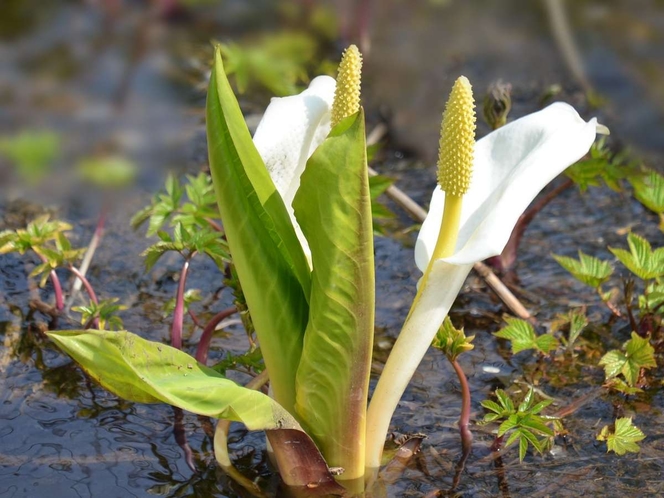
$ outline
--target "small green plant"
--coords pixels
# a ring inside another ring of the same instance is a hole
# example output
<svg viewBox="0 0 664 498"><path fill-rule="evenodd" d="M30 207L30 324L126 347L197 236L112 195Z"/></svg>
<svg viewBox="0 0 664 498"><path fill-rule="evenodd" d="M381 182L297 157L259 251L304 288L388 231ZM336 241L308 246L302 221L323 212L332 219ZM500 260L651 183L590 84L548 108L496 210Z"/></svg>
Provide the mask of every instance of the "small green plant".
<svg viewBox="0 0 664 498"><path fill-rule="evenodd" d="M126 305L118 304L119 298L112 298L99 301L98 304L91 300L87 305L74 307L71 310L81 314L81 319L80 321L84 328L88 328L97 320L101 329L116 330L121 330L123 327L123 321L116 313L127 309Z"/></svg>
<svg viewBox="0 0 664 498"><path fill-rule="evenodd" d="M607 425L603 427L600 433L597 437L597 440L607 442L607 451L613 451L618 455L622 456L629 452L637 454L640 450L638 443L646 437L644 433L637 427L633 425L631 417L625 417L616 419L613 429Z"/></svg>
<svg viewBox="0 0 664 498"><path fill-rule="evenodd" d="M60 280L56 270L61 268L70 271L82 284L89 296L90 303L77 310L83 314L82 322L85 328L92 326L103 329L106 324L114 326L121 323L117 317L112 317L113 313L123 308L115 304L116 300L112 299L100 302L92 285L82 272L74 265L87 249L83 248L74 249L65 232L71 231L71 225L58 220L50 220L50 215L43 215L29 223L25 229L7 230L0 233L0 254L15 252L22 254L32 250L42 262L34 268L30 276L40 276L40 286L44 286L47 280L50 279L55 297L55 309L50 313L55 319L65 311L64 294ZM75 288L72 284L72 295Z"/></svg>
<svg viewBox="0 0 664 498"><path fill-rule="evenodd" d="M482 406L490 412L485 415L483 422L487 424L490 423L501 422L496 434L500 441L507 437L503 444L505 449L518 442L519 448L519 457L521 461L525 458L528 447L531 446L540 454L544 452L554 434L553 430L547 425L556 418L540 414L544 409L551 404L552 400L545 400L535 403L535 395L532 386L519 405L515 406L515 403L505 391L499 389L495 391L497 402L490 400L481 401Z"/></svg>
<svg viewBox="0 0 664 498"><path fill-rule="evenodd" d="M462 394L462 407L459 420L459 425L463 448L466 454L470 452L472 441L472 434L467 426L469 426L471 403L471 394L467 378L463 370L457 360L462 353L472 350L474 347L472 343L474 336L466 336L463 328L457 330L447 316L432 343L433 347L443 352L452 365L459 380Z"/></svg>
<svg viewBox="0 0 664 498"><path fill-rule="evenodd" d="M634 332L632 332L631 339L626 342L622 350L614 350L610 351L603 356L599 364L604 367L607 382L621 375L629 387L637 387L642 370L657 367L654 355L654 349L647 338L643 338Z"/></svg>
<svg viewBox="0 0 664 498"><path fill-rule="evenodd" d="M652 169L645 175L629 179L634 191L634 197L647 208L657 214L660 218L660 222L659 226L660 230L664 230L664 176Z"/></svg>

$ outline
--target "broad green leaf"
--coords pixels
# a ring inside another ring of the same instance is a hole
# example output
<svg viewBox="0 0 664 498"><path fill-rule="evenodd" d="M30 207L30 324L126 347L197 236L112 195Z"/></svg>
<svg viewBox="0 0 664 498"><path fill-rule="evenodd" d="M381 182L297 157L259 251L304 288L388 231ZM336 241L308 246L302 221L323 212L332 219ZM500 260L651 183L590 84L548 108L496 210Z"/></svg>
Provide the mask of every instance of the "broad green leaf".
<svg viewBox="0 0 664 498"><path fill-rule="evenodd" d="M645 207L658 214L664 213L664 176L653 170L651 170L644 180L639 179L635 179L631 182L634 188L634 195L637 200L642 203Z"/></svg>
<svg viewBox="0 0 664 498"><path fill-rule="evenodd" d="M112 332L108 331L86 330L49 332L48 336L64 351L68 354L94 379L111 392L130 401L146 403L164 402L201 415L242 422L251 430L265 430L285 428L299 429L298 424L288 412L275 401L260 392L242 387L211 369L204 366L184 352L163 344L146 340L127 331Z"/></svg>
<svg viewBox="0 0 664 498"><path fill-rule="evenodd" d="M366 157L364 115L361 111L339 123L308 161L293 203L296 217L310 245L313 268L309 319L306 330L302 358L297 374L297 397L296 410L307 431L318 444L330 465L337 466L344 464L348 473L353 475L352 462L357 461L363 472L366 405L367 401L374 328L374 281L373 234Z"/></svg>
<svg viewBox="0 0 664 498"><path fill-rule="evenodd" d="M635 386L642 368L653 368L657 366L654 356L654 349L647 338L642 338L634 332L632 332L631 339L625 343L625 352L614 350L610 351L602 357L599 363L600 366L604 366L605 373L607 380L621 374L623 375L627 383L631 386Z"/></svg>
<svg viewBox="0 0 664 498"><path fill-rule="evenodd" d="M597 437L598 440L607 442L607 451L613 451L618 455L623 455L628 452L637 453L641 450L637 443L644 439L645 435L638 427L634 426L630 417L624 417L616 420L613 432L609 426L605 426Z"/></svg>
<svg viewBox="0 0 664 498"><path fill-rule="evenodd" d="M654 355L654 349L647 338L643 338L633 331L630 339L625 345L625 350L628 361L629 372L624 373L626 379L629 384L634 385L638 379L639 372L641 368L655 368L657 365Z"/></svg>
<svg viewBox="0 0 664 498"><path fill-rule="evenodd" d="M579 260L568 257L553 254L554 259L578 280L585 284L598 289L611 275L613 271L609 262L603 261L579 251Z"/></svg>
<svg viewBox="0 0 664 498"><path fill-rule="evenodd" d="M620 374L627 361L627 359L623 352L616 350L612 350L605 354L600 360L599 365L604 367L606 379L610 379Z"/></svg>
<svg viewBox="0 0 664 498"><path fill-rule="evenodd" d="M286 409L291 410L295 402L295 377L301 354L303 339L308 317L308 299L311 283L311 278L308 264L285 207L253 143L237 101L226 78L219 49L217 48L207 101L207 126L210 166L222 220L233 260L256 330L271 379L275 397Z"/></svg>
<svg viewBox="0 0 664 498"><path fill-rule="evenodd" d="M542 353L547 354L558 346L558 342L556 338L550 334L546 334L537 336L533 327L530 323L524 320L513 318L506 318L507 326L493 334L497 337L511 341L512 353L515 354L528 349L534 349Z"/></svg>
<svg viewBox="0 0 664 498"><path fill-rule="evenodd" d="M625 249L612 248L608 248L630 271L643 280L657 278L664 275L664 248L660 248L653 251L649 242L645 239L631 232L628 236L629 253Z"/></svg>

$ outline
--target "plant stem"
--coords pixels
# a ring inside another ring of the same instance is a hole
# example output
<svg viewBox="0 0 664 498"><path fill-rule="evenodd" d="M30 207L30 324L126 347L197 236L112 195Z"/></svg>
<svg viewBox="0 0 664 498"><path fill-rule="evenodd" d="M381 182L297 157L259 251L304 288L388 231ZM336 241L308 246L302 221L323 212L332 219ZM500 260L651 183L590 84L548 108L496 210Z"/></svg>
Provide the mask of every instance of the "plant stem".
<svg viewBox="0 0 664 498"><path fill-rule="evenodd" d="M64 308L64 302L63 293L60 281L55 271L56 270L51 270L50 275L50 279L53 286L55 297L55 307L58 312L62 312Z"/></svg>
<svg viewBox="0 0 664 498"><path fill-rule="evenodd" d="M198 344L196 354L196 360L203 364L207 363L209 348L213 334L214 334L217 325L223 320L234 314L238 311L236 306L232 306L216 314L205 327Z"/></svg>
<svg viewBox="0 0 664 498"><path fill-rule="evenodd" d="M173 321L171 331L171 345L177 349L182 349L182 336L185 304L184 299L184 295L186 287L186 282L191 259L194 254L194 252L185 258L181 272L176 298L176 302L173 314Z"/></svg>
<svg viewBox="0 0 664 498"><path fill-rule="evenodd" d="M469 424L471 405L471 396L468 382L464 372L457 360L455 359L451 361L451 362L459 380L462 394L462 405L461 412L458 424L459 426L462 444L463 453L469 453L471 449L473 437L471 432L469 429Z"/></svg>
<svg viewBox="0 0 664 498"><path fill-rule="evenodd" d="M62 288L59 278L56 274L55 269L51 269L49 276L54 290L55 298L55 307L58 312L62 312L64 308L64 300ZM47 258L36 251L34 251L35 253L44 264L48 262Z"/></svg>
<svg viewBox="0 0 664 498"><path fill-rule="evenodd" d="M85 276L74 266L70 265L68 268L82 283L86 290L91 300L94 304L98 305L98 299L94 290L92 286ZM93 324L95 328L99 329L100 323L98 316L93 319Z"/></svg>

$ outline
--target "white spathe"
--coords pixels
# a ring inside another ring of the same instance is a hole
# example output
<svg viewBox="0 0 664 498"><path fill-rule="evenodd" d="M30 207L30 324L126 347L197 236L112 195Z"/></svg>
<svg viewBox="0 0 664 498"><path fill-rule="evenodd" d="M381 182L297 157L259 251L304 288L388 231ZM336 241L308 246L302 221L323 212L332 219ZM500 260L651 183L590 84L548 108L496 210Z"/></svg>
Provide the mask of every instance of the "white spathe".
<svg viewBox="0 0 664 498"><path fill-rule="evenodd" d="M469 190L463 199L460 227L455 254L444 261L454 264L473 263L501 254L518 219L534 198L547 184L568 167L586 154L594 141L597 128L596 118L585 122L569 104L555 103L540 111L526 116L502 127L476 142L472 178ZM424 272L436 243L442 219L445 195L438 186L433 194L428 215L422 226L416 245L415 256L417 266Z"/></svg>
<svg viewBox="0 0 664 498"><path fill-rule="evenodd" d="M308 88L298 95L272 99L263 116L256 130L253 140L256 147L263 160L272 179L285 204L305 253L310 260L310 254L308 244L295 218L292 203L300 184L300 177L304 170L308 159L328 135L331 127L330 118L336 83L334 78L327 76L320 76L313 79Z"/></svg>
<svg viewBox="0 0 664 498"><path fill-rule="evenodd" d="M585 122L572 107L563 103L555 103L540 111L517 120L491 133L476 143L472 179L469 189L463 200L459 234L454 255L433 262L416 306L412 309L392 350L372 397L367 416L367 468L374 469L379 467L384 443L392 415L402 395L448 313L474 263L501 254L519 217L539 192L555 177L586 154L594 142L597 129L596 119ZM420 232L415 249L416 264L422 271L426 270L436 243L442 220L445 194L437 187L434 191L429 212Z"/></svg>

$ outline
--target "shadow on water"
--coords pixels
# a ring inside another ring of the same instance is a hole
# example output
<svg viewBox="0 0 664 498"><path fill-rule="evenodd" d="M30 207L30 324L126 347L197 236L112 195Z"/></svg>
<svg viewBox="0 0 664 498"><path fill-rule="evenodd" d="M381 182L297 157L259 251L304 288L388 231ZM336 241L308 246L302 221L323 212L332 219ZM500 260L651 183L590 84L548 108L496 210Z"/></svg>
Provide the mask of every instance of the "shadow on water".
<svg viewBox="0 0 664 498"><path fill-rule="evenodd" d="M56 129L66 140L62 163L108 150L129 155L142 166L137 184L114 207L90 274L97 288L130 306L122 316L127 328L157 341L166 338L169 327L160 310L177 286L178 259L166 259L148 275L138 254L147 246L142 234L130 231L128 220L162 184L166 168L181 174L199 172L207 162L201 112L205 94L177 78L183 46L205 46L210 37L224 38L270 26L275 13L269 2L246 3L228 0L201 15L161 9L170 2L153 2L151 9L120 2L106 2L104 12L82 2L52 1L35 10L36 1L8 0L0 24L0 134L30 126ZM598 111L589 110L584 94L569 74L550 33L543 5L512 0L504 2L401 2L387 0L372 11L372 52L367 56L365 93L371 120L387 109L393 142L376 168L397 178L401 188L426 205L435 173L421 161L435 156L443 94L460 71L470 77L479 93L498 77L513 84L514 117L537 109L542 93L552 85L561 84L560 97L580 107L585 117L598 114L619 139L637 149L655 168L663 165L664 12L659 1L640 2L636 10L628 0L570 2L570 20L590 81L608 103ZM248 496L216 467L207 425L190 413L181 414L181 432L174 434L172 408L160 405L140 405L119 400L92 383L44 339L45 318L27 305L35 292L48 302L51 290L33 289L26 278L36 262L11 255L0 255L0 497ZM460 358L472 391L473 449L456 481L455 468L461 456L457 423L461 402L457 377L441 353L427 355L404 396L392 425L397 433L425 432L429 437L386 491L389 496L497 496L664 495L663 388L649 389L649 403L623 403L649 433L640 454L620 458L606 452L606 446L594 440L599 428L612 420L614 399L602 395L588 402L566 421L567 436L558 438L552 452L518 461L517 451L505 451L498 460L492 456L493 433L476 423L484 414L479 402L528 371L528 355L511 357L489 333L497 329L504 309L475 275L470 277L453 311L454 322L465 325L467 334L476 334L475 349ZM626 226L662 245L655 218L627 196L593 188L582 196L572 188L553 201L526 232L516 271L524 299L543 325L570 307L597 303L555 263L549 253L573 254L577 249L608 258L607 245L623 245ZM96 224L97 194L81 192L60 164L60 179L40 188L5 182L0 203L1 229L20 226L48 206L73 225L77 245L85 245ZM418 274L412 262L412 248L395 237L376 239L378 358L382 362L413 298ZM230 435L231 456L240 471L274 495L277 483L266 461L263 436L234 425ZM550 378L576 376L546 389L558 409L588 392L588 379L601 383L601 371L582 368L575 374L548 366ZM210 263L193 265L190 284L210 296L218 290L222 278ZM236 326L222 346L239 353L247 346L244 333ZM232 305L227 292L217 302L200 304L202 313ZM185 433L192 453L187 459L177 442ZM210 353L219 357L223 352L217 344ZM2 168L0 179L13 178Z"/></svg>

